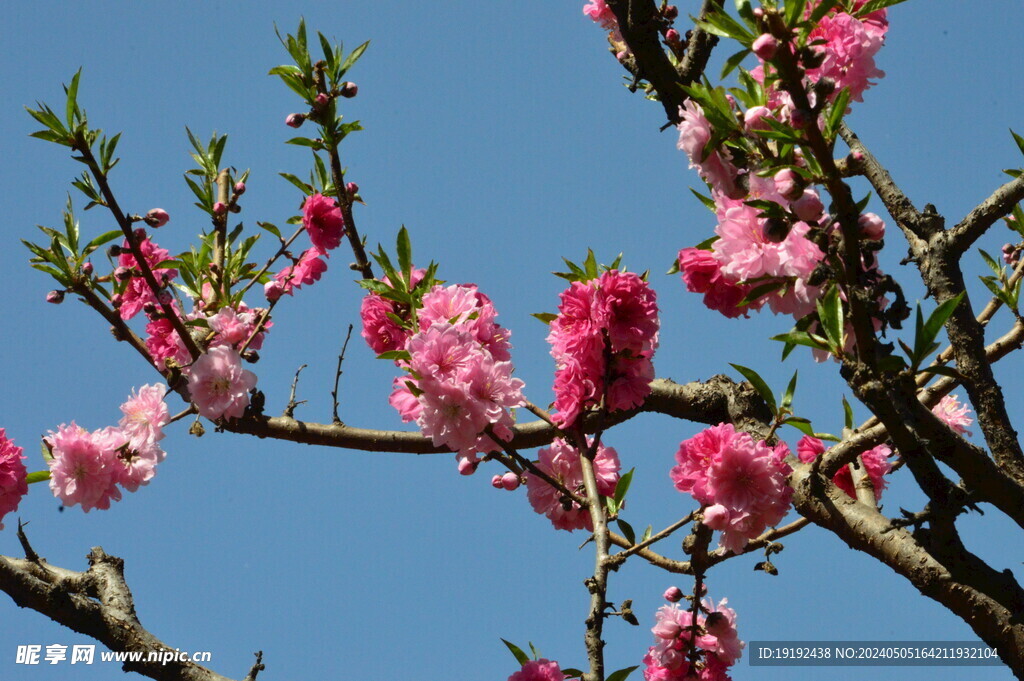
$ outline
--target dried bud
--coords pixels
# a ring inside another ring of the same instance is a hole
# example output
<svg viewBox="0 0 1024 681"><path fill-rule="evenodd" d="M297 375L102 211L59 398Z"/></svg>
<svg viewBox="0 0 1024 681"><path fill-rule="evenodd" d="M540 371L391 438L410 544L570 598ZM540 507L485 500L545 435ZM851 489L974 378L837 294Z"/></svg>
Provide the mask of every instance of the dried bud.
<svg viewBox="0 0 1024 681"><path fill-rule="evenodd" d="M343 84L340 92L341 96L347 98L352 98L356 96L358 92L358 87L355 83L351 82L347 82Z"/></svg>
<svg viewBox="0 0 1024 681"><path fill-rule="evenodd" d="M205 433L205 429L201 422L197 419L190 427L188 433L197 437L202 437Z"/></svg>
<svg viewBox="0 0 1024 681"><path fill-rule="evenodd" d="M133 232L133 236L136 241L141 241L145 240L148 236L144 228L136 228Z"/></svg>
<svg viewBox="0 0 1024 681"><path fill-rule="evenodd" d="M306 116L300 113L292 113L287 116L285 123L290 127L295 128L299 128L304 123Z"/></svg>
<svg viewBox="0 0 1024 681"><path fill-rule="evenodd" d="M788 221L780 218L770 217L765 220L763 227L763 233L766 240L772 243L780 243L785 240L789 233L791 226Z"/></svg>
<svg viewBox="0 0 1024 681"><path fill-rule="evenodd" d="M1004 255L1012 253L1015 249L1015 246L1009 243L1007 243L1002 246L1002 252Z"/></svg>
<svg viewBox="0 0 1024 681"><path fill-rule="evenodd" d="M240 196L245 193L246 189L245 183L240 181L235 184L233 190L235 195Z"/></svg>
<svg viewBox="0 0 1024 681"><path fill-rule="evenodd" d="M120 246L115 244L109 247L107 251L109 256L115 258L121 254L122 250Z"/></svg>
<svg viewBox="0 0 1024 681"><path fill-rule="evenodd" d="M520 486L520 477L515 473L510 471L504 474L501 479L501 482L504 489L510 491L514 490Z"/></svg>
<svg viewBox="0 0 1024 681"><path fill-rule="evenodd" d="M226 213L228 209L227 205L222 202L218 201L213 206L213 213L216 215L222 215Z"/></svg>
<svg viewBox="0 0 1024 681"><path fill-rule="evenodd" d="M796 108L790 114L790 122L793 127L798 128L805 128L812 122L812 115L808 110Z"/></svg>
<svg viewBox="0 0 1024 681"><path fill-rule="evenodd" d="M157 305L152 301L147 301L143 306L143 311L147 316L151 316L155 313L157 309Z"/></svg>
<svg viewBox="0 0 1024 681"><path fill-rule="evenodd" d="M815 90L818 95L822 97L827 97L835 91L836 87L836 83L833 79L826 77L822 77L815 85Z"/></svg>
<svg viewBox="0 0 1024 681"><path fill-rule="evenodd" d="M65 293L63 290L54 290L46 293L46 302L53 304L59 304L64 301Z"/></svg>
<svg viewBox="0 0 1024 681"><path fill-rule="evenodd" d="M663 597L666 600L673 603L682 600L683 596L682 592L679 588L675 586L671 586L664 592Z"/></svg>
<svg viewBox="0 0 1024 681"><path fill-rule="evenodd" d="M153 208L148 211L143 219L148 226L155 228L159 228L166 224L169 220L169 214L164 209L158 208Z"/></svg>
<svg viewBox="0 0 1024 681"><path fill-rule="evenodd" d="M119 281L124 281L130 279L132 276L132 272L130 268L124 266L120 266L114 270L114 277Z"/></svg>
<svg viewBox="0 0 1024 681"><path fill-rule="evenodd" d="M173 298L170 292L166 290L161 290L157 297L159 302L164 305L168 305L172 303Z"/></svg>
<svg viewBox="0 0 1024 681"><path fill-rule="evenodd" d="M674 20L678 15L678 8L674 5L668 5L663 8L662 15L663 17L669 20Z"/></svg>
<svg viewBox="0 0 1024 681"><path fill-rule="evenodd" d="M84 275L89 276L94 272L94 268L91 262L85 262L82 266L81 270Z"/></svg>
<svg viewBox="0 0 1024 681"><path fill-rule="evenodd" d="M774 57L778 50L780 44L778 39L768 33L764 33L755 40L752 45L752 51L761 59L765 61L769 61Z"/></svg>
<svg viewBox="0 0 1024 681"><path fill-rule="evenodd" d="M241 206L236 203L233 203L228 206L228 211L232 213L240 213L241 211Z"/></svg>
<svg viewBox="0 0 1024 681"><path fill-rule="evenodd" d="M242 354L242 357L246 362L254 364L258 362L260 358L260 356L257 351L253 350L248 350Z"/></svg>

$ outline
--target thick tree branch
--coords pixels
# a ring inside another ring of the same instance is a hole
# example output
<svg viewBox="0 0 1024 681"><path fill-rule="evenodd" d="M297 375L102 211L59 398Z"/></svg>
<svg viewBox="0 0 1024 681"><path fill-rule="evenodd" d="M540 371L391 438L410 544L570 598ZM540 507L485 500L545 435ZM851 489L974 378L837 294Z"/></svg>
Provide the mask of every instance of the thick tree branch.
<svg viewBox="0 0 1024 681"><path fill-rule="evenodd" d="M162 656L151 662L147 658L150 654L175 653L175 648L160 641L142 626L136 614L131 592L125 580L122 559L106 554L101 547L94 547L88 556L90 567L84 572L76 572L50 565L43 559L34 560L0 556L0 589L7 593L17 605L35 610L64 626L97 640L113 651L142 653L143 661L126 661L122 668L161 681L232 681L198 664Z"/></svg>
<svg viewBox="0 0 1024 681"><path fill-rule="evenodd" d="M1016 204L1024 199L1024 175L1003 185L984 201L976 207L950 231L947 241L951 254L958 256L963 253L999 219L1008 214Z"/></svg>

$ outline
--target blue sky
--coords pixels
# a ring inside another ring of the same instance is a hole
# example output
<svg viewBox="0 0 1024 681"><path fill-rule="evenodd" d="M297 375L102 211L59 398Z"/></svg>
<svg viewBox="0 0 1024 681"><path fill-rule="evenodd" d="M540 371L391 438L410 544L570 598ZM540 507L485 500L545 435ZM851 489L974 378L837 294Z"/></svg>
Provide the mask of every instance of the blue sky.
<svg viewBox="0 0 1024 681"><path fill-rule="evenodd" d="M60 148L26 137L35 127L23 106L62 100L60 84L84 66L79 98L95 127L124 132L112 184L126 210L168 209L173 221L155 235L161 245L179 252L205 224L180 176L188 166L186 124L198 134L229 133L226 162L253 171L240 219L283 223L302 198L277 172L308 173L309 152L282 143L293 135L282 120L300 105L268 69L287 60L272 29L293 30L301 13L311 28L352 46L373 41L351 76L361 90L345 109L367 129L346 141L343 160L367 202L356 218L371 244L391 244L402 223L410 229L418 262L440 261L440 276L452 282L474 282L493 299L514 341L513 359L534 403L550 402L552 370L543 328L529 313L556 309L561 256L580 260L591 246L606 263L621 251L630 270L650 270L662 311L662 345L654 361L658 375L684 382L730 372L729 361L752 366L780 390L796 368L801 372L795 407L821 430L840 430L843 387L832 364L818 365L797 351L784 365L769 336L789 329L784 318L722 319L664 273L678 249L707 239L714 222L686 188L699 182L661 123L661 107L628 93L599 29L581 15L582 0L505 3L352 0L346 3L5 3L0 13L3 232L0 262L4 274L0 423L41 469L37 438L64 421L95 429L115 422L127 393L156 377L128 348L114 344L103 321L73 299L58 307L42 302L52 282L30 268L19 238L31 237L35 223L56 226L77 167ZM257 649L265 650L266 679L504 679L517 667L498 637L534 645L565 666L584 666L583 629L591 554L576 549L584 537L555 531L528 507L524 492L493 491L488 469L466 479L457 474L453 457L376 454L313 448L210 432L198 440L178 426L164 440L168 456L153 483L104 512L63 511L44 486L35 486L19 511L37 551L57 565L80 570L92 545L124 558L140 616L151 632L179 649L212 651L215 671L241 679ZM931 201L954 222L1004 180L999 170L1021 164L1006 128L1024 129L1022 76L1009 59L1024 26L1017 2L996 0L970 12L951 0L916 1L891 10L892 27L878 63L888 74L848 119L918 205ZM814 527L786 540L776 579L751 570L756 556L729 561L709 575L711 595L730 598L744 640L965 640L971 629L884 567ZM256 371L271 414L282 410L295 368L304 363L297 417L329 422L334 364L347 324L357 323L360 294L340 252L321 282L280 306ZM667 474L678 442L699 430L696 425L647 414L606 436L636 475L627 518L635 526L663 526L688 513L693 503L673 490ZM83 681L116 678L116 665L24 667L14 664L16 645L91 642L2 597L0 603L0 678ZM612 578L612 600L633 599L642 627L613 622L605 629L610 669L640 664L663 589L688 583L632 561ZM341 417L352 426L401 428L387 401L393 367L374 358L357 336L350 345L342 383ZM1019 535L994 511L962 521L967 542L996 566L1021 572ZM861 669L750 669L745 658L734 670L735 679L860 679ZM870 672L877 679L955 679L957 669L881 667ZM911 302L922 292L898 263L906 248L891 237L882 265L904 281ZM902 473L885 496L886 511L922 505ZM84 232L100 233L114 226L95 209L79 215ZM978 681L1011 679L1005 668L973 668ZM9 516L0 554L19 555ZM1022 379L1012 359L996 373L1009 386ZM986 236L981 246L995 253L1009 233ZM1019 412L1023 401L1010 390L1010 412Z"/></svg>

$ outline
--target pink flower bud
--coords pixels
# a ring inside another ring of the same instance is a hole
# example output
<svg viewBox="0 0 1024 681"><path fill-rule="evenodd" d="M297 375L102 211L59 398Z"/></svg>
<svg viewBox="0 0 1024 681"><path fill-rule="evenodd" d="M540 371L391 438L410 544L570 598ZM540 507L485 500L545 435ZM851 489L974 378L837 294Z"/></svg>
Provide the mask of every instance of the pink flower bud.
<svg viewBox="0 0 1024 681"><path fill-rule="evenodd" d="M213 206L213 213L216 215L222 215L226 213L228 209L225 203L217 201Z"/></svg>
<svg viewBox="0 0 1024 681"><path fill-rule="evenodd" d="M133 232L134 239L139 242L143 241L147 238L147 234L144 228L136 228Z"/></svg>
<svg viewBox="0 0 1024 681"><path fill-rule="evenodd" d="M675 586L671 586L664 592L663 597L666 600L670 602L676 602L680 601L683 597L683 593L679 588Z"/></svg>
<svg viewBox="0 0 1024 681"><path fill-rule="evenodd" d="M84 275L89 276L94 272L94 268L91 262L85 262L82 266L81 270Z"/></svg>
<svg viewBox="0 0 1024 681"><path fill-rule="evenodd" d="M244 182L237 182L234 186L233 190L235 194L239 196L245 193L246 189L246 186Z"/></svg>
<svg viewBox="0 0 1024 681"><path fill-rule="evenodd" d="M744 115L744 124L747 131L769 129L770 127L763 119L771 115L771 111L765 106L755 106L747 110Z"/></svg>
<svg viewBox="0 0 1024 681"><path fill-rule="evenodd" d="M356 96L358 92L358 87L355 83L351 82L346 82L342 87L340 93L342 97L348 98L352 98Z"/></svg>
<svg viewBox="0 0 1024 681"><path fill-rule="evenodd" d="M662 12L662 14L666 19L670 20L674 20L678 15L678 8L674 5L667 5Z"/></svg>
<svg viewBox="0 0 1024 681"><path fill-rule="evenodd" d="M775 183L776 189L782 196L788 200L792 201L801 197L804 189L804 182L800 175L790 168L784 168L776 173L773 178Z"/></svg>
<svg viewBox="0 0 1024 681"><path fill-rule="evenodd" d="M797 128L804 128L811 122L811 116L810 112L803 109L793 109L790 114L790 123Z"/></svg>
<svg viewBox="0 0 1024 681"><path fill-rule="evenodd" d="M851 153L851 157L858 162L865 160L865 156L863 152L858 150Z"/></svg>
<svg viewBox="0 0 1024 681"><path fill-rule="evenodd" d="M885 226L881 217L873 213L865 213L859 217L858 224L864 237L868 239L877 241L883 239L885 230Z"/></svg>
<svg viewBox="0 0 1024 681"><path fill-rule="evenodd" d="M63 302L65 296L65 292L60 290L54 290L46 293L46 302L53 304L59 304Z"/></svg>
<svg viewBox="0 0 1024 681"><path fill-rule="evenodd" d="M1007 254L1012 253L1015 249L1015 248L1012 244L1008 243L1007 243L1003 245L1001 250L1003 254Z"/></svg>
<svg viewBox="0 0 1024 681"><path fill-rule="evenodd" d="M503 489L502 480L502 476L497 474L492 477L491 484L493 488L499 489Z"/></svg>
<svg viewBox="0 0 1024 681"><path fill-rule="evenodd" d="M802 196L791 204L791 208L799 219L807 222L818 221L823 215L824 207L820 199L813 190L808 189L804 191Z"/></svg>
<svg viewBox="0 0 1024 681"><path fill-rule="evenodd" d="M350 197L355 197L359 192L359 186L354 182L348 182L345 187L346 191Z"/></svg>
<svg viewBox="0 0 1024 681"><path fill-rule="evenodd" d="M123 298L122 294L115 294L111 297L110 301L113 308L116 309L120 308L123 302Z"/></svg>
<svg viewBox="0 0 1024 681"><path fill-rule="evenodd" d="M132 272L130 268L124 266L120 266L115 269L113 274L116 279L120 281L124 281L132 277Z"/></svg>
<svg viewBox="0 0 1024 681"><path fill-rule="evenodd" d="M326 105L328 103L329 99L328 95L324 93L320 93L316 96L315 101L316 105L321 107Z"/></svg>
<svg viewBox="0 0 1024 681"><path fill-rule="evenodd" d="M667 43L673 44L678 43L680 39L680 35L677 30L673 28L668 30L665 34L665 39Z"/></svg>
<svg viewBox="0 0 1024 681"><path fill-rule="evenodd" d="M477 466L478 468L479 460L475 461L468 458L460 458L457 465L458 471L461 475L471 475L475 473Z"/></svg>
<svg viewBox="0 0 1024 681"><path fill-rule="evenodd" d="M764 11L762 7L755 7L753 10L753 15L757 18L759 19L763 17L764 13Z"/></svg>
<svg viewBox="0 0 1024 681"><path fill-rule="evenodd" d="M298 128L302 125L306 118L304 114L298 113L292 113L287 116L285 123L290 127L294 128Z"/></svg>
<svg viewBox="0 0 1024 681"><path fill-rule="evenodd" d="M157 297L159 302L164 305L170 305L173 299L170 292L165 290L161 290Z"/></svg>
<svg viewBox="0 0 1024 681"><path fill-rule="evenodd" d="M772 59L775 55L779 47L779 40L770 34L766 33L759 36L752 44L752 51L761 59L767 61Z"/></svg>
<svg viewBox="0 0 1024 681"><path fill-rule="evenodd" d="M264 285L264 294L268 301L272 302L277 300L284 294L284 285L279 281L275 280L271 280Z"/></svg>
<svg viewBox="0 0 1024 681"><path fill-rule="evenodd" d="M625 50L621 50L623 51L619 51L616 55L616 59L621 62L622 61L629 55L629 52Z"/></svg>
<svg viewBox="0 0 1024 681"><path fill-rule="evenodd" d="M149 210L144 218L145 223L154 228L159 228L166 224L169 220L169 214L164 210L160 208L154 208Z"/></svg>
<svg viewBox="0 0 1024 681"><path fill-rule="evenodd" d="M511 491L514 490L520 486L520 477L515 473L510 471L501 476L501 483L505 490Z"/></svg>
<svg viewBox="0 0 1024 681"><path fill-rule="evenodd" d="M671 619L662 619L652 629L652 633L657 637L668 640L674 640L681 634L682 628L679 623Z"/></svg>

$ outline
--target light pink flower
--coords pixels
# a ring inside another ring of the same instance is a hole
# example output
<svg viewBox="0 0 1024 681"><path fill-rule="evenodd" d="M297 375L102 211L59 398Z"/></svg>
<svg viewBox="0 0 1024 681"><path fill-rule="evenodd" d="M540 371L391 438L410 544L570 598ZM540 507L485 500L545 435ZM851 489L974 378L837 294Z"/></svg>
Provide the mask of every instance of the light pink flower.
<svg viewBox="0 0 1024 681"><path fill-rule="evenodd" d="M420 416L422 409L419 400L410 389L408 384L413 380L405 376L393 378L393 390L389 399L389 403L396 409L404 422L416 421Z"/></svg>
<svg viewBox="0 0 1024 681"><path fill-rule="evenodd" d="M282 286L284 294L293 295L293 289L297 289L304 285L309 285L319 280L328 267L320 257L323 253L316 248L305 250L296 264L287 267L282 271L275 274L275 278Z"/></svg>
<svg viewBox="0 0 1024 681"><path fill-rule="evenodd" d="M715 310L730 318L748 315L749 310L759 308L761 304L739 306L753 287L738 285L723 276L721 263L714 256L712 252L694 248L684 248L679 253L678 260L683 280L689 291L704 294L703 302L710 309Z"/></svg>
<svg viewBox="0 0 1024 681"><path fill-rule="evenodd" d="M480 343L498 360L509 360L510 332L494 323L497 313L489 298L472 284L444 287L439 285L434 287L423 297L422 308L419 312L420 329L424 330L438 322L449 322L471 335Z"/></svg>
<svg viewBox="0 0 1024 681"><path fill-rule="evenodd" d="M723 598L717 606L710 600L703 603L709 612L703 624L707 634L698 640L699 645L708 652L713 654L726 666L732 666L742 657L742 653L745 643L739 639L736 627L736 614L734 610L726 606L728 599Z"/></svg>
<svg viewBox="0 0 1024 681"><path fill-rule="evenodd" d="M331 198L316 193L308 196L303 205L303 211L302 222L315 248L324 254L340 245L345 229L344 219L341 210Z"/></svg>
<svg viewBox="0 0 1024 681"><path fill-rule="evenodd" d="M871 27L845 12L826 15L810 33L808 41L825 41L817 49L823 53L824 58L820 66L806 70L807 77L814 82L826 77L836 82L836 92L845 87L849 87L852 101L863 102L862 93L874 84L870 79L884 77L884 73L875 66L874 57L884 44L884 29L879 34L880 24L872 22Z"/></svg>
<svg viewBox="0 0 1024 681"><path fill-rule="evenodd" d="M15 445L6 435L5 429L0 428L0 530L4 529L2 521L5 515L17 510L21 499L29 492L26 480L27 470L23 462L26 457L22 455L23 449Z"/></svg>
<svg viewBox="0 0 1024 681"><path fill-rule="evenodd" d="M690 161L690 168L696 168L701 176L715 189L729 196L736 196L744 193L735 185L738 171L732 164L727 152L723 152L713 149L705 155L706 147L713 134L712 128L701 107L690 98L680 109L681 121L678 125L680 135L677 147L686 153Z"/></svg>
<svg viewBox="0 0 1024 681"><path fill-rule="evenodd" d="M190 397L201 415L212 420L220 418L240 418L249 403L248 392L256 386L257 378L254 373L242 368L240 355L232 348L224 345L211 348L183 372L187 378Z"/></svg>
<svg viewBox="0 0 1024 681"><path fill-rule="evenodd" d="M557 662L541 658L541 659L529 661L522 666L521 670L512 674L507 681L564 681L565 677L560 668Z"/></svg>
<svg viewBox="0 0 1024 681"><path fill-rule="evenodd" d="M604 29L609 30L618 29L617 19L614 13L604 0L590 0L583 8L583 13L595 22L600 24Z"/></svg>
<svg viewBox="0 0 1024 681"><path fill-rule="evenodd" d="M133 448L142 449L164 438L162 427L168 423L170 417L169 410L164 400L166 386L162 384L143 385L139 390L132 392L127 401L121 405L120 409L124 415L119 422L119 426Z"/></svg>
<svg viewBox="0 0 1024 681"><path fill-rule="evenodd" d="M589 511L570 501L568 510L562 503L563 493L532 473L526 472L525 479L528 490L528 499L537 513L546 515L556 529L572 530L585 528L592 531L592 523ZM539 450L536 466L568 489L585 496L582 468L579 451L562 439L555 439L550 446ZM609 497L613 494L619 478L620 461L615 449L600 444L594 458L594 470L599 494Z"/></svg>
<svg viewBox="0 0 1024 681"><path fill-rule="evenodd" d="M79 504L86 513L95 508L109 510L110 502L121 500L121 493L116 484L118 447L125 445L125 436L115 429L90 432L72 422L70 426L62 424L56 432L51 431L46 439L53 457L49 462L51 477L49 483L50 489L66 508Z"/></svg>
<svg viewBox="0 0 1024 681"><path fill-rule="evenodd" d="M967 428L972 425L973 420L969 414L971 413L967 404L960 404L958 397L954 395L947 395L942 398L939 403L932 408L932 413L957 433L970 435L971 433Z"/></svg>
<svg viewBox="0 0 1024 681"><path fill-rule="evenodd" d="M150 302L157 303L157 298L139 271L138 276L134 276L128 280L122 295L122 303L118 311L123 320L129 320L141 311L146 303ZM158 284L164 284L175 278L178 274L177 270L169 268L156 268L157 264L170 258L170 252L158 246L148 238L144 238L139 243L139 248L145 261L149 266ZM124 240L119 258L119 266L131 269L138 269L138 263L131 251L127 240Z"/></svg>
<svg viewBox="0 0 1024 681"><path fill-rule="evenodd" d="M480 434L489 423L485 405L471 395L469 384L433 379L421 379L417 385L424 392L420 397L421 411L417 421L424 435L430 438L435 446L446 446L455 451L460 451L472 448Z"/></svg>

